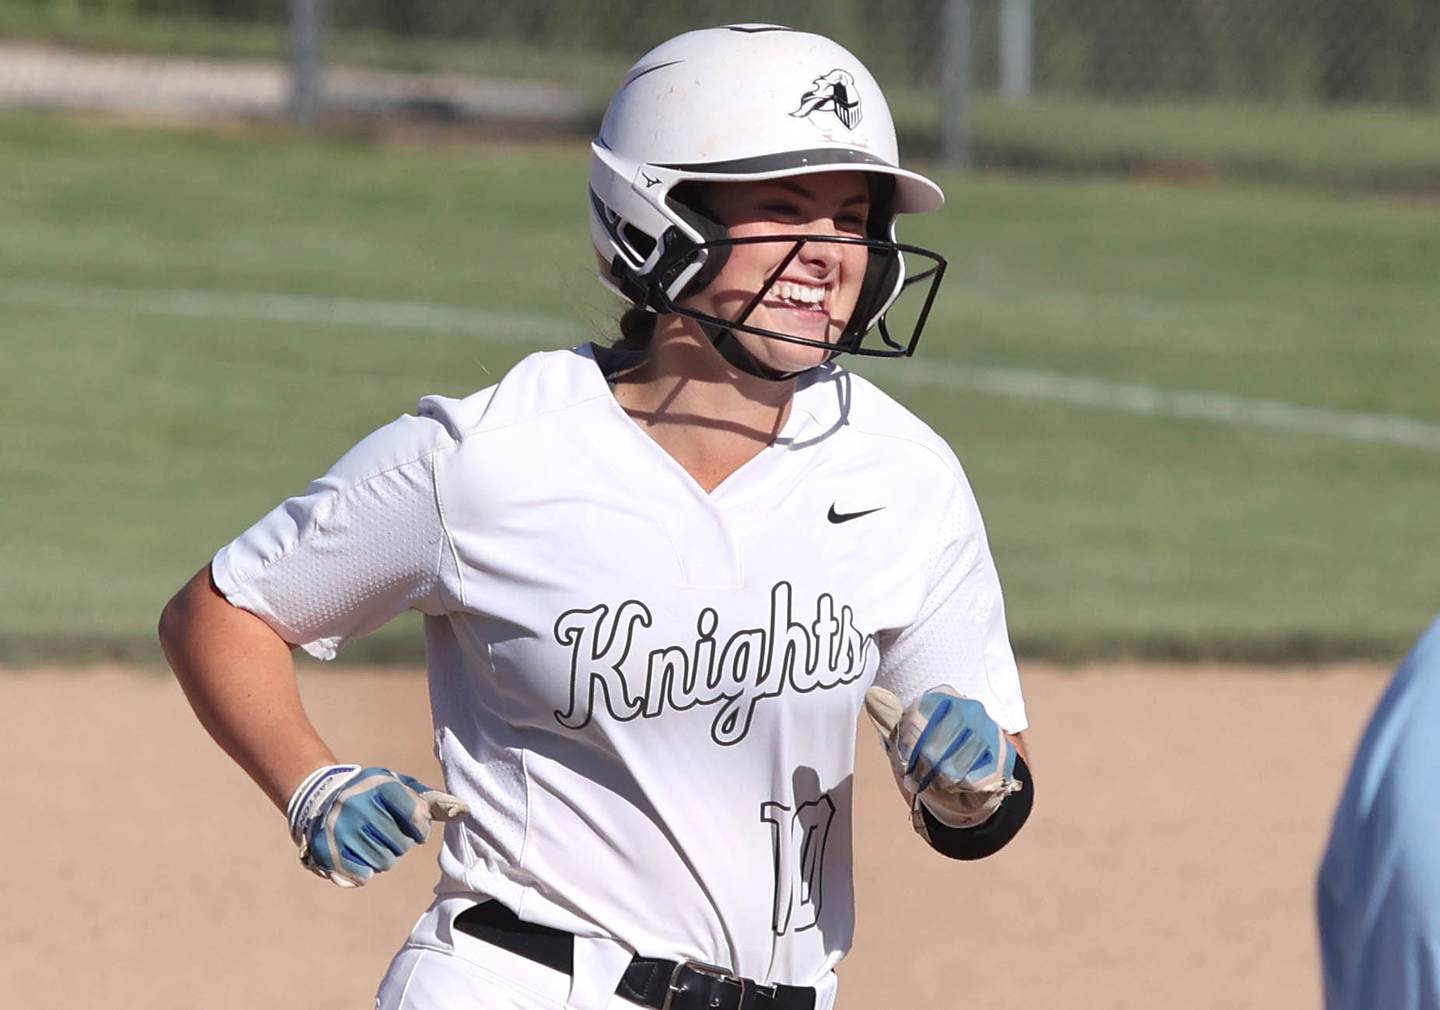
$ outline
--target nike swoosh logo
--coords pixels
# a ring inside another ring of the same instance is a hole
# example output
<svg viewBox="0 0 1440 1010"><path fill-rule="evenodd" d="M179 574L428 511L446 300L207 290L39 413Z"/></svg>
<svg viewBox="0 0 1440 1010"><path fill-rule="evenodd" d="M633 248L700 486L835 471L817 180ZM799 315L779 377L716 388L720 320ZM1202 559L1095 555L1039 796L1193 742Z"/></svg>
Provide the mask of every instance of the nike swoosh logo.
<svg viewBox="0 0 1440 1010"><path fill-rule="evenodd" d="M827 516L830 523L839 524L855 519L883 510L883 506L863 511L847 513L838 513L832 503Z"/></svg>

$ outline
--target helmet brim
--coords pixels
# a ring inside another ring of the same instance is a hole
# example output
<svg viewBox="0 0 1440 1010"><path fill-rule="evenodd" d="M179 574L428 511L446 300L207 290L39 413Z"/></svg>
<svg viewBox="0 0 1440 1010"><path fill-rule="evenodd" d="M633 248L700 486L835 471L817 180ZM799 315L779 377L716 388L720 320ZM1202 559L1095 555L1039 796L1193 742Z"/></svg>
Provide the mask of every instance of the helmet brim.
<svg viewBox="0 0 1440 1010"><path fill-rule="evenodd" d="M894 212L899 213L923 213L940 209L944 203L944 194L938 185L922 175L903 169L868 152L850 148L817 148L808 150L790 151L727 161L689 164L657 164L653 167L681 174L689 181L758 181L838 171L860 171L887 175L893 178L896 186Z"/></svg>

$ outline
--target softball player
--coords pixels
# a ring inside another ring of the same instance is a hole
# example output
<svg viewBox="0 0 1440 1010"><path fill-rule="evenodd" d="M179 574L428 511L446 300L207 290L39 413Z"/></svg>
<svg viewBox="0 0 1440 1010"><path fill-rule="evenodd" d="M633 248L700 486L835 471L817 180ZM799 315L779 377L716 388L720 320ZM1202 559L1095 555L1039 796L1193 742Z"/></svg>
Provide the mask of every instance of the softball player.
<svg viewBox="0 0 1440 1010"><path fill-rule="evenodd" d="M1323 963L1326 1010L1440 1010L1440 809L1435 788L1440 779L1440 742L1434 729L1440 722L1440 623L1438 619L1425 633L1395 675L1364 734L1335 817L1330 841L1320 868L1317 902Z"/></svg>
<svg viewBox="0 0 1440 1010"><path fill-rule="evenodd" d="M161 625L166 652L204 725L286 813L305 866L341 884L361 884L427 836L432 819L447 819L436 897L385 975L376 1004L384 1010L649 1007L827 1010L852 933L851 800L856 718L863 706L879 730L916 829L935 849L962 860L990 855L1020 830L1034 794L1018 736L1027 723L998 583L975 500L955 455L928 427L836 360L842 353L908 356L920 333L890 333L885 313L900 295L932 299L944 260L896 240L897 215L938 209L944 197L932 181L899 167L892 119L876 83L855 57L828 39L776 26L740 25L683 34L641 58L611 101L593 149L588 202L601 279L629 303L618 343L530 355L494 386L461 400L434 397L360 442L302 496L287 501L228 546L168 606ZM387 769L339 763L303 716L288 648L323 657L409 608L423 612L437 753L447 793Z"/></svg>

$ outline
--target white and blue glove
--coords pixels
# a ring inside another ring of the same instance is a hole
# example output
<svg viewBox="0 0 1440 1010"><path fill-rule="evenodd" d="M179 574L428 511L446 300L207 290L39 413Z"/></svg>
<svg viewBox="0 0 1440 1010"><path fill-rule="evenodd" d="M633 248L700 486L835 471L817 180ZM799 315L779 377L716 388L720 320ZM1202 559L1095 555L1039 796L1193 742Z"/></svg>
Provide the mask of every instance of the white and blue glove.
<svg viewBox="0 0 1440 1010"><path fill-rule="evenodd" d="M900 789L911 799L918 820L918 804L922 804L940 823L953 828L973 828L989 819L1007 796L1019 790L1023 784L1014 777L1016 751L1008 736L989 716L981 702L963 697L945 685L928 690L907 709L896 695L884 688L872 687L865 697L866 711L882 738Z"/></svg>
<svg viewBox="0 0 1440 1010"><path fill-rule="evenodd" d="M301 861L309 870L343 887L358 887L377 873L390 869L401 855L428 838L432 820L447 821L469 811L462 800L443 792L431 789L416 779L384 768L353 765L332 765L319 768L300 784L286 806L291 835L299 848Z"/></svg>

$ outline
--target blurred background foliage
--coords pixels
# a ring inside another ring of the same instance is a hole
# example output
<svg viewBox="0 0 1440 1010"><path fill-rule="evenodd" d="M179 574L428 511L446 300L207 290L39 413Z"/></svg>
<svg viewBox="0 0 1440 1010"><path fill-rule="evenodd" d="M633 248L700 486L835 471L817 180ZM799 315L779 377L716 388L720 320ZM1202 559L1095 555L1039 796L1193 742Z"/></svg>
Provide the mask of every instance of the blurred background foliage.
<svg viewBox="0 0 1440 1010"><path fill-rule="evenodd" d="M1353 102L1427 105L1440 101L1440 5L1428 0L1066 0L1035 5L1036 89L1051 94L1127 97L1204 97L1289 102ZM881 80L923 84L938 81L940 0L876 3L871 0L690 0L683 4L657 0L336 0L328 6L336 32L377 33L397 40L506 42L548 51L611 55L623 69L640 48L696 26L754 20L817 28L863 52ZM47 24L95 43L126 41L125 30L197 21L275 27L286 19L286 0L4 0L12 28L27 23L35 31ZM982 0L976 4L977 38L992 38L998 3ZM994 77L993 46L977 50L979 78ZM255 53L257 45L235 38L235 53Z"/></svg>
<svg viewBox="0 0 1440 1010"><path fill-rule="evenodd" d="M966 93L973 163L982 167L1097 172L1220 173L1252 179L1293 179L1411 191L1440 186L1440 3L1428 0L973 0L972 84ZM762 20L820 29L860 52L885 86L906 153L928 155L942 148L941 62L945 0L693 0L684 4L644 0L328 0L325 48L329 110L338 117L354 111L354 82L336 70L418 75L388 88L391 102L406 88L415 93L401 115L490 129L487 115L447 96L441 80L519 81L566 90L566 111L530 128L583 136L593 131L608 96L628 65L646 48L695 25ZM286 0L0 0L0 39L96 51L283 62L287 57ZM1002 90L1002 6L1026 2L1031 26L1026 95L1017 97Z"/></svg>

